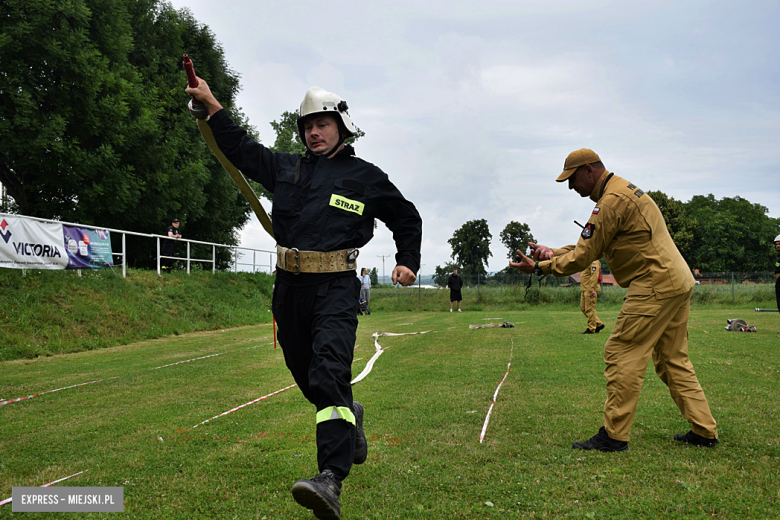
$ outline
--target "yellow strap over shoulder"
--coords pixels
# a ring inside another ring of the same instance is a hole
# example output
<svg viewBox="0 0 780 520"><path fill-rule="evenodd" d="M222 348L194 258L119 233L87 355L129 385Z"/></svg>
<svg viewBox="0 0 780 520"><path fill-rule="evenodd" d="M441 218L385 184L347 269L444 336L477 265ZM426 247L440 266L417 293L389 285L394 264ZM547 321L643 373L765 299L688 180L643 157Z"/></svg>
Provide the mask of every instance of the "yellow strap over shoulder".
<svg viewBox="0 0 780 520"><path fill-rule="evenodd" d="M207 145L215 156L243 195L249 203L264 228L273 239L274 235L271 220L261 204L258 197L242 174L227 158L221 151L216 143L213 135L208 123L204 120L198 119L197 122L199 129Z"/></svg>

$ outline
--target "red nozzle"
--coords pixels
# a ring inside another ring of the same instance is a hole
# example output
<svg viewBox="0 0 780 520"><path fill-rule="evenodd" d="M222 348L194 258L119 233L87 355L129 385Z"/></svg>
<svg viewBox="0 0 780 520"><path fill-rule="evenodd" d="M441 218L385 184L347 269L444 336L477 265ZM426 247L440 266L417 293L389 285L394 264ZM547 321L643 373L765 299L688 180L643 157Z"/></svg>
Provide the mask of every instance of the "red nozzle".
<svg viewBox="0 0 780 520"><path fill-rule="evenodd" d="M198 86L199 82L194 72L194 68L192 60L189 58L188 54L183 54L183 64L187 78L188 85L190 88L194 88Z"/></svg>
<svg viewBox="0 0 780 520"><path fill-rule="evenodd" d="M183 54L183 64L187 78L188 85L190 88L194 88L198 86L199 82L194 72L194 68L192 60L189 58L188 54ZM201 105L204 104L193 96L191 96L193 105Z"/></svg>

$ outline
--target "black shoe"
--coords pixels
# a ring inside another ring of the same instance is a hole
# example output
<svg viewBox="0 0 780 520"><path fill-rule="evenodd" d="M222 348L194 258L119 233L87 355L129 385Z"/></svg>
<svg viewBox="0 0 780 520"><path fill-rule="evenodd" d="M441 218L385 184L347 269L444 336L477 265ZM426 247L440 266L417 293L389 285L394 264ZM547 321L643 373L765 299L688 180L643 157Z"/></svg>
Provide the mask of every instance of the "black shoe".
<svg viewBox="0 0 780 520"><path fill-rule="evenodd" d="M699 435L695 433L691 430L685 434L674 434L674 440L697 446L706 447L716 447L720 442L716 439L710 439Z"/></svg>
<svg viewBox="0 0 780 520"><path fill-rule="evenodd" d="M590 330L591 329L586 329L585 331L580 334L594 334L596 333Z"/></svg>
<svg viewBox="0 0 780 520"><path fill-rule="evenodd" d="M597 326L596 330L595 328L595 333L598 333L605 328L605 324L602 323L601 325Z"/></svg>
<svg viewBox="0 0 780 520"><path fill-rule="evenodd" d="M314 515L319 519L324 520L338 520L340 516L339 496L341 492L341 483L333 474L329 469L324 471L310 479L302 479L297 481L292 488L292 493L295 500L304 507L313 511Z"/></svg>
<svg viewBox="0 0 780 520"><path fill-rule="evenodd" d="M583 442L575 442L571 445L573 449L592 450L596 450L604 452L615 452L628 450L628 442L615 440L609 437L604 427L602 426L597 434L588 440Z"/></svg>
<svg viewBox="0 0 780 520"><path fill-rule="evenodd" d="M364 409L360 402L353 401L353 411L356 422L356 439L353 460L353 464L363 464L367 458L367 440L363 428L363 423Z"/></svg>

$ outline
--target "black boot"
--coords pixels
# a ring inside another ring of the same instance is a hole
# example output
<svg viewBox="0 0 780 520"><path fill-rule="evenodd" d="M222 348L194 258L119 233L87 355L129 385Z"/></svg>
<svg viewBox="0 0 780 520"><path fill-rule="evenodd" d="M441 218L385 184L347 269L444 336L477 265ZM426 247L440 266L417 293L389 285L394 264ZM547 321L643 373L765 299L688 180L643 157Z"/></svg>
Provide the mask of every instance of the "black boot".
<svg viewBox="0 0 780 520"><path fill-rule="evenodd" d="M367 440L363 428L363 422L364 410L362 404L354 400L353 405L353 411L356 422L356 439L353 460L353 464L363 464L367 458Z"/></svg>
<svg viewBox="0 0 780 520"><path fill-rule="evenodd" d="M302 479L297 481L292 488L292 493L295 500L304 507L313 511L314 515L319 519L324 520L338 520L340 517L340 511L339 498L341 491L341 483L330 470L324 470L323 472L309 479Z"/></svg>
<svg viewBox="0 0 780 520"><path fill-rule="evenodd" d="M719 444L719 441L716 439L710 439L699 435L695 433L691 430L685 434L674 434L674 440L697 446L706 447L713 447Z"/></svg>
<svg viewBox="0 0 780 520"><path fill-rule="evenodd" d="M606 428L602 426L597 434L588 440L583 442L574 442L572 446L573 449L594 450L605 452L609 452L624 451L628 449L628 443L624 441L620 441L610 438L605 429Z"/></svg>

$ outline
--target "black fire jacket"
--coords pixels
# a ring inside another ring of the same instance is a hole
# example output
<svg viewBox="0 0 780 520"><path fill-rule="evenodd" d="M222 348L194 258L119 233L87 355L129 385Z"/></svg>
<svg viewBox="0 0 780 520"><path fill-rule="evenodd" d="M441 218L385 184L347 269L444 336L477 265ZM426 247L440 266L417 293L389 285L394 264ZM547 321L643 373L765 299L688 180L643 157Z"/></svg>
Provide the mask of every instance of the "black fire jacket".
<svg viewBox="0 0 780 520"><path fill-rule="evenodd" d="M207 120L216 142L222 152L245 176L258 182L273 194L272 221L275 238L279 245L304 251L331 251L365 246L373 236L374 218L380 219L392 231L397 250L395 264L406 266L415 273L419 270L422 233L422 220L414 205L406 199L379 168L355 156L353 147L349 146L330 159L312 155L303 157L299 154L274 153L248 136L246 131L232 121L225 110L220 110ZM295 276L281 270L277 273L288 282L299 284L316 283L332 276L327 274L307 273Z"/></svg>

